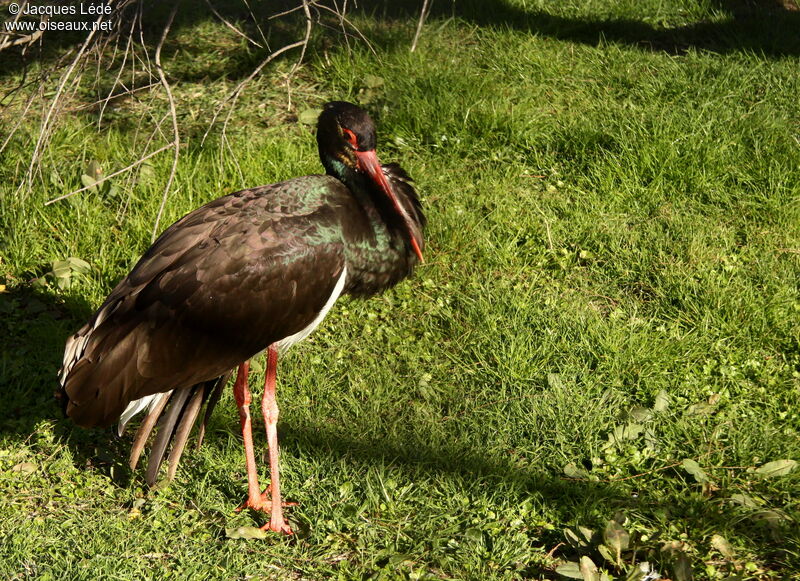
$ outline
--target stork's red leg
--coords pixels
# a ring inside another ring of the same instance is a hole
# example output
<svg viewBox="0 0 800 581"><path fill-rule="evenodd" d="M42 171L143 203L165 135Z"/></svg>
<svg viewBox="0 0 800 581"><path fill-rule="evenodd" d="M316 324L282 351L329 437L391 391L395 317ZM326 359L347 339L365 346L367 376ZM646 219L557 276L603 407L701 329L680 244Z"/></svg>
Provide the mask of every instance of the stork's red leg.
<svg viewBox="0 0 800 581"><path fill-rule="evenodd" d="M248 386L249 362L244 362L239 367L234 386L234 395L239 411L242 434L244 443L248 485L248 499L239 510L247 507L259 510L269 510L269 501L264 499L261 494L258 480L252 434L250 410L251 396Z"/></svg>
<svg viewBox="0 0 800 581"><path fill-rule="evenodd" d="M279 476L279 456L277 426L279 411L276 399L276 373L278 357L277 345L273 344L268 348L264 392L262 400L262 412L266 427L269 450L270 473L271 479L270 488L272 505L270 522L262 528L286 534L294 534L291 528L283 518Z"/></svg>

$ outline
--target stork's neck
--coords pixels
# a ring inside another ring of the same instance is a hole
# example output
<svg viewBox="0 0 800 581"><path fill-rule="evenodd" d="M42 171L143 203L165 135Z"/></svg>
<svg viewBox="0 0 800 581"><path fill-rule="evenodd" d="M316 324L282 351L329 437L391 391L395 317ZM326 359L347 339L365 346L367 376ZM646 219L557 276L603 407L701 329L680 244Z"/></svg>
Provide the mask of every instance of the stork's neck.
<svg viewBox="0 0 800 581"><path fill-rule="evenodd" d="M397 221L394 210L385 198L385 196L373 182L364 174L355 170L335 157L321 152L321 160L326 170L326 173L342 182L352 194L368 217L373 232L385 230L387 226L393 225Z"/></svg>
<svg viewBox="0 0 800 581"><path fill-rule="evenodd" d="M345 168L342 172L328 172L346 186L356 204L341 218L344 224L345 248L349 274L346 292L357 295L372 295L393 286L411 273L418 260L410 245L409 232L390 200L366 175ZM389 183L402 204L417 217L419 230L424 226L424 218L418 211L418 204L414 190L407 182L401 180L390 170L385 170ZM340 169L334 161L333 170Z"/></svg>
<svg viewBox="0 0 800 581"><path fill-rule="evenodd" d="M365 183L364 176L346 164L335 156L322 150L320 152L320 159L328 175L336 178L345 184L349 189L360 188L365 188Z"/></svg>

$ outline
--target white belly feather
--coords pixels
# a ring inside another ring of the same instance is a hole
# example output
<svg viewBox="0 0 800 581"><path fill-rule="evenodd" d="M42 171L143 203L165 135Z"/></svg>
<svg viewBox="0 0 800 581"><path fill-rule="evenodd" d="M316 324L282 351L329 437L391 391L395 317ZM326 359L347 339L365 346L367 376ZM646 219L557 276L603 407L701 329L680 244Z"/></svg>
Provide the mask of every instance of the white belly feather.
<svg viewBox="0 0 800 581"><path fill-rule="evenodd" d="M347 268L344 267L331 295L315 319L306 327L298 332L283 339L278 342L279 351L283 352L293 345L301 341L311 334L316 327L320 324L332 307L342 292L347 278Z"/></svg>

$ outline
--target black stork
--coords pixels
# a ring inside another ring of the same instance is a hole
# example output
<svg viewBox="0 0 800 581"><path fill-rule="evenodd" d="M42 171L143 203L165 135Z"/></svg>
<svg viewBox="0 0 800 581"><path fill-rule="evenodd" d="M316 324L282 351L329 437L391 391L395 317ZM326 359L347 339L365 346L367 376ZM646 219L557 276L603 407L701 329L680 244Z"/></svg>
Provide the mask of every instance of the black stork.
<svg viewBox="0 0 800 581"><path fill-rule="evenodd" d="M318 117L317 138L319 152L326 174L301 177L276 184L243 190L215 200L191 212L165 230L85 325L67 341L60 380L66 412L80 427L106 427L118 421L120 435L130 418L148 409L132 445L130 464L134 469L156 422L159 427L151 448L146 479L153 486L170 443L168 478L172 479L191 430L204 403L207 408L198 430L199 447L208 417L233 369L238 367L234 390L243 435L248 481L248 498L243 506L270 512L270 521L262 528L292 534L283 516L279 480L275 377L279 353L311 334L343 292L356 296L372 296L400 282L422 260L424 215L408 174L397 164L381 165L376 155L375 124L364 110L347 102L329 102ZM266 349L267 360L262 408L269 450L270 485L262 495L258 482L251 428L248 381L249 360Z"/></svg>

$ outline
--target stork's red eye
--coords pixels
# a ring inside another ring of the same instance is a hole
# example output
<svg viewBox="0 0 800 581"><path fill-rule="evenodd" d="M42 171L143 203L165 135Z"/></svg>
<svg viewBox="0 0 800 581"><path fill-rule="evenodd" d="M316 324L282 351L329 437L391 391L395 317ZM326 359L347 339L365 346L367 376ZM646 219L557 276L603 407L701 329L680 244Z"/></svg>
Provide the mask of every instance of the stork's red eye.
<svg viewBox="0 0 800 581"><path fill-rule="evenodd" d="M347 141L354 149L358 149L358 141L357 137L354 132L348 129L343 128L343 132L344 136Z"/></svg>

